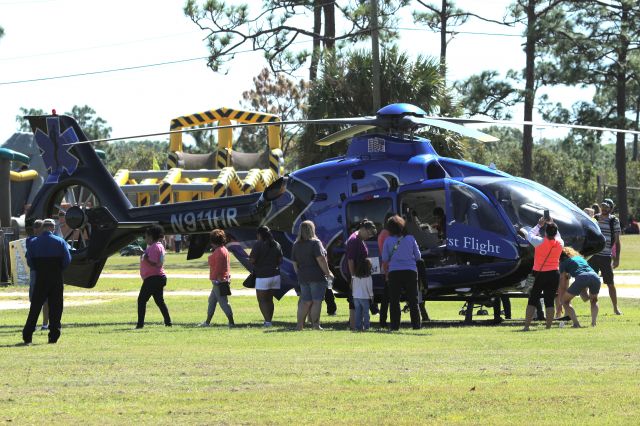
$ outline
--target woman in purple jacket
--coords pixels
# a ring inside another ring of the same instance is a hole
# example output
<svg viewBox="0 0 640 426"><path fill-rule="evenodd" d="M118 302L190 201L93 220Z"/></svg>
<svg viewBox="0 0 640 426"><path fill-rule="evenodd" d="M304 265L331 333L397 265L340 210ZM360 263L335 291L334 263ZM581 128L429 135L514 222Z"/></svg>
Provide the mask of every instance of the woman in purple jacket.
<svg viewBox="0 0 640 426"><path fill-rule="evenodd" d="M399 330L401 316L400 305L400 295L403 288L410 310L410 316L413 329L420 329L420 316L417 297L417 269L416 262L422 258L415 238L406 232L404 219L397 215L388 219L386 226L390 235L385 241L383 247L382 261L388 275L388 280L390 304L390 330Z"/></svg>

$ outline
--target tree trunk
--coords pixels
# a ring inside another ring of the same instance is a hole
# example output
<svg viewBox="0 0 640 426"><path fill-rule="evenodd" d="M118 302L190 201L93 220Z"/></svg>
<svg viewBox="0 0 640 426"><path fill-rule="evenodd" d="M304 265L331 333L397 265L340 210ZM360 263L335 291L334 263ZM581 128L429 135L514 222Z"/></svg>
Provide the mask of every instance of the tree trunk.
<svg viewBox="0 0 640 426"><path fill-rule="evenodd" d="M629 43L627 36L628 22L628 6L623 2L622 4L620 42L618 53L618 57L616 79L616 107L617 119L619 128L626 128L626 88L627 66L627 58ZM617 201L619 218L622 226L626 225L628 217L627 189L626 174L626 158L625 133L616 133L616 152L615 161L617 173Z"/></svg>
<svg viewBox="0 0 640 426"><path fill-rule="evenodd" d="M525 77L524 116L524 121L531 121L535 97L535 44L537 36L537 17L535 12L536 0L529 0L527 7L527 29L525 49L526 58ZM532 161L533 139L533 129L531 125L525 125L523 131L523 176L528 179L532 179Z"/></svg>
<svg viewBox="0 0 640 426"><path fill-rule="evenodd" d="M335 46L335 35L336 31L335 24L335 2L332 0L322 0L325 21L324 24L325 28L324 31L324 48L327 50L333 51Z"/></svg>
<svg viewBox="0 0 640 426"><path fill-rule="evenodd" d="M635 126L635 130L638 131L640 127L640 96L639 94L636 100L636 111ZM633 162L638 161L638 134L634 134L632 157Z"/></svg>
<svg viewBox="0 0 640 426"><path fill-rule="evenodd" d="M440 17L440 73L444 82L446 82L446 58L447 42L446 38L447 36L446 32L447 30L448 0L442 0L441 12Z"/></svg>
<svg viewBox="0 0 640 426"><path fill-rule="evenodd" d="M378 0L371 0L371 16L370 20L372 51L372 81L373 109L372 113L377 112L381 107L381 84L380 77L381 71L379 51L378 22Z"/></svg>
<svg viewBox="0 0 640 426"><path fill-rule="evenodd" d="M309 71L309 81L312 82L316 80L321 51L321 39L322 9L321 0L314 0L313 10L314 14L313 39L313 49L311 57L311 61Z"/></svg>

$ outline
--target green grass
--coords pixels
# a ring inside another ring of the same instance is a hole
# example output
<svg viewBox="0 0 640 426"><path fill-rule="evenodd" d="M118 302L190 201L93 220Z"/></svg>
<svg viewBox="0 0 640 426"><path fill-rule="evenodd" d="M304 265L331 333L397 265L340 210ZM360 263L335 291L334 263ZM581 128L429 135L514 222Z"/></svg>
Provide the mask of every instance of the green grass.
<svg viewBox="0 0 640 426"><path fill-rule="evenodd" d="M640 235L621 235L622 252L620 264L618 270L640 270L640 256L638 255L640 252Z"/></svg>
<svg viewBox="0 0 640 426"><path fill-rule="evenodd" d="M640 300L622 300L623 317L612 316L609 300L604 299L598 328L544 330L540 324L530 333L519 332L520 321L509 321L500 326L459 327L456 303L429 303L430 315L438 320L431 327L418 331L352 333L346 330L345 301L339 301L338 317L323 318L324 332L292 332L297 299L288 296L276 305L275 328L263 329L254 297L231 297L239 328L227 330L221 311L214 318L215 327L204 329L193 327L205 314L207 297L166 297L175 325L172 329L161 327L158 310L150 301L146 329L132 331L136 314L135 297L122 297L100 304L65 308L63 334L58 345L47 345L45 333L37 331L32 347L16 347L26 311L2 311L0 330L0 421L24 424L40 423L73 424L120 424L136 422L146 424L424 424L462 423L469 424L637 424L640 420L640 395L638 388L640 357ZM515 317L524 311L524 300L513 300ZM588 314L587 306L579 302L576 307L580 315Z"/></svg>

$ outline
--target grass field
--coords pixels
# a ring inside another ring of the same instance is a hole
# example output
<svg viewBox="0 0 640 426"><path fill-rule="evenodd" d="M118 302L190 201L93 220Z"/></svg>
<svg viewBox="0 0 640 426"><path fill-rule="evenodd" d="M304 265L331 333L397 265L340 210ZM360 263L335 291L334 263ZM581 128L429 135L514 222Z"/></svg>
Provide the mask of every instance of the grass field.
<svg viewBox="0 0 640 426"><path fill-rule="evenodd" d="M640 270L640 235L624 235L621 237L622 251L621 260L619 268L621 270Z"/></svg>
<svg viewBox="0 0 640 426"><path fill-rule="evenodd" d="M296 298L288 297L277 303L274 328L262 329L260 315L253 297L235 297L231 299L239 327L229 330L220 311L214 318L215 327L205 329L194 327L205 316L206 297L167 297L167 302L175 324L173 328L163 328L158 310L150 301L146 329L134 331L135 297L111 297L98 304L65 308L63 333L58 345L47 345L44 332L36 332L32 347L17 347L26 311L2 311L0 330L0 422L16 424L52 423L57 424L302 424L441 424L445 423L472 424L637 424L640 420L640 373L640 301L623 300L624 317L611 316L609 302L605 299L598 328L545 330L539 323L532 332L522 334L520 321L508 321L499 326L459 326L456 303L430 303L430 314L439 320L419 331L353 333L346 330L344 302L339 303L338 316L323 318L324 331L293 332ZM514 314L524 311L524 301L514 299ZM578 314L588 315L587 305L578 304Z"/></svg>

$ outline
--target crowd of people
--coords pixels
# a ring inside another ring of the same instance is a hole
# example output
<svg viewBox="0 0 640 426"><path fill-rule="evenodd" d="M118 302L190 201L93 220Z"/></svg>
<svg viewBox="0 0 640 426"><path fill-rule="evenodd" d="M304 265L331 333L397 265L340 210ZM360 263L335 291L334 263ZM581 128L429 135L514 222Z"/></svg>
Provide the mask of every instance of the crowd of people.
<svg viewBox="0 0 640 426"><path fill-rule="evenodd" d="M562 311L575 327L581 327L571 302L577 296L591 303L591 325L596 326L599 308L600 273L609 290L615 314L621 314L617 304L613 270L619 265L621 250L619 221L611 213L614 207L611 199L605 199L593 216L606 240L605 248L588 261L572 248L565 247L557 224L548 216L542 217L533 228L520 230L535 249L533 271L534 281L525 312L524 331L529 330L540 301L544 300L546 328L551 328L553 320L562 317ZM371 328L370 312L377 312L373 291L372 268L366 241L377 237L385 288L380 306L380 326L393 331L400 329L401 311L400 302L403 295L410 315L412 329L420 329L426 314L419 283L425 280L420 250L414 236L409 233L405 219L398 215L387 214L382 232L378 233L374 222L364 219L346 241L346 259L351 291L349 297L349 325L352 331L367 331ZM52 219L34 221L33 234L27 240L27 262L32 269L29 295L31 306L23 332L23 342L30 345L41 309L43 313L43 329L49 329L49 343L56 343L60 335L60 325L63 306L63 271L71 261L68 244L54 233L56 224ZM297 291L299 295L296 330L303 330L308 322L314 330L321 330L320 319L323 301L330 290L334 277L327 260L327 251L316 234L314 222L308 220L301 223L297 238L292 248L291 258L298 280ZM265 225L256 230L256 242L249 255L256 295L264 327L271 327L274 314L274 298L281 285L280 266L283 260L282 248ZM163 296L167 280L164 268L165 252L163 227L153 224L145 233L146 248L140 259L140 275L143 281L137 302L138 314L136 329L144 328L147 302L152 297L162 314L165 326L172 327L172 320ZM199 326L209 327L219 304L231 328L235 325L233 311L229 302L231 273L229 252L225 246L228 238L223 230L215 229L210 234L211 253L208 258L211 285L206 318Z"/></svg>

